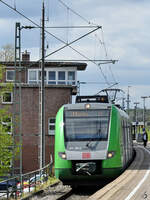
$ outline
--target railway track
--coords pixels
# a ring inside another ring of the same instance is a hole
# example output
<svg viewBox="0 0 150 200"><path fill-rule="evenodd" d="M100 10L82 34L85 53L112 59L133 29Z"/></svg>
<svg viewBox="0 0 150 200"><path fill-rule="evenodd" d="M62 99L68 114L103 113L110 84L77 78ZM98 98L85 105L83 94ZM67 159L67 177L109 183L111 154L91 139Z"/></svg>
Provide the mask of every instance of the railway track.
<svg viewBox="0 0 150 200"><path fill-rule="evenodd" d="M78 187L77 189L73 189L69 186L64 186L60 181L58 184L52 187L50 187L42 193L39 195L33 196L35 197L30 198L30 200L50 200L48 199L55 200L83 200L87 199L98 190L105 186L108 183L103 183L102 186L96 187L98 188L92 187L94 188L88 187Z"/></svg>
<svg viewBox="0 0 150 200"><path fill-rule="evenodd" d="M61 198L64 199L67 198L67 195L71 195L72 188L69 186L64 186L61 182L57 182L59 183L53 186L51 186L46 189L39 195L35 195L34 197L30 198L30 200L49 200L47 199L55 200L59 199L61 200ZM63 197L64 195L64 198Z"/></svg>
<svg viewBox="0 0 150 200"><path fill-rule="evenodd" d="M56 199L59 200L85 200L87 199L98 190L101 188L82 187L80 187L76 189L71 189L70 191L58 198Z"/></svg>
<svg viewBox="0 0 150 200"><path fill-rule="evenodd" d="M65 200L70 198L73 194L73 190L71 188L71 190L65 193L65 194L55 200Z"/></svg>

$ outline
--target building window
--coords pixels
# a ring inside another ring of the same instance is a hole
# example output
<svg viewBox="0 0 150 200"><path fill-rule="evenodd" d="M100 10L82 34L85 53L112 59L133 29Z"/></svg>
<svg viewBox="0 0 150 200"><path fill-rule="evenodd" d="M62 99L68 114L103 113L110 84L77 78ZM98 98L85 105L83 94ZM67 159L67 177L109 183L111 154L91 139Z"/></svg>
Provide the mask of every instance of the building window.
<svg viewBox="0 0 150 200"><path fill-rule="evenodd" d="M39 80L39 79L38 75L39 77L38 70L29 70L28 77L28 83L33 84L38 84Z"/></svg>
<svg viewBox="0 0 150 200"><path fill-rule="evenodd" d="M33 84L37 84L37 71L35 70L31 70L29 71L29 75L28 80L29 78L29 83Z"/></svg>
<svg viewBox="0 0 150 200"><path fill-rule="evenodd" d="M13 70L7 70L6 73L6 81L14 81L15 79L15 71Z"/></svg>
<svg viewBox="0 0 150 200"><path fill-rule="evenodd" d="M5 130L3 131L9 134L12 134L12 118L10 117L3 117L1 121L2 126L2 130Z"/></svg>
<svg viewBox="0 0 150 200"><path fill-rule="evenodd" d="M67 84L71 85L75 85L75 71L68 71L68 80Z"/></svg>
<svg viewBox="0 0 150 200"><path fill-rule="evenodd" d="M58 84L66 84L65 77L65 71L58 71Z"/></svg>
<svg viewBox="0 0 150 200"><path fill-rule="evenodd" d="M53 69L47 68L49 69L45 69L44 78L45 76L45 84L60 85L76 85L76 71L65 69L61 71L56 68L57 69ZM39 84L41 81L41 70L39 69L29 69L28 74L28 83L31 84Z"/></svg>
<svg viewBox="0 0 150 200"><path fill-rule="evenodd" d="M6 92L2 94L2 103L5 104L11 104L13 101L13 97L12 92Z"/></svg>
<svg viewBox="0 0 150 200"><path fill-rule="evenodd" d="M50 135L54 135L55 133L55 118L49 118L48 121L48 134Z"/></svg>
<svg viewBox="0 0 150 200"><path fill-rule="evenodd" d="M56 72L54 71L49 71L48 74L48 84L56 84Z"/></svg>

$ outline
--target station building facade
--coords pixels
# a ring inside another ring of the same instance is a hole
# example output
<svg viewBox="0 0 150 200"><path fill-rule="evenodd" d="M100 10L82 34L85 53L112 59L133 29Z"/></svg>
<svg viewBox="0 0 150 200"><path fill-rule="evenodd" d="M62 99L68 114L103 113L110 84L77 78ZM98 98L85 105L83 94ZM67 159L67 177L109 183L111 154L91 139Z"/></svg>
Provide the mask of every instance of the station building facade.
<svg viewBox="0 0 150 200"><path fill-rule="evenodd" d="M40 126L39 128L40 120L40 96L41 88L40 90L41 80L41 69L38 62L30 61L30 56L28 53L24 53L22 58L21 65L22 69L21 70L21 125L22 147L22 172L25 173L35 170L39 168L39 158L40 132ZM54 154L54 146L55 124L55 117L58 110L63 104L72 103L72 96L77 94L77 72L82 71L86 69L86 63L59 62L45 62L45 127L45 161L47 165L50 161L50 156ZM0 62L0 64L5 66L5 70L2 82L7 82L14 83L15 73L17 77L19 72L15 72L14 62ZM5 91L1 98L0 107L1 108L9 104L9 111L13 113L14 97L13 91ZM11 126L9 129L9 134L13 134ZM12 121L12 119L6 120L7 121ZM19 90L18 86L15 90ZM4 120L3 124L7 124Z"/></svg>

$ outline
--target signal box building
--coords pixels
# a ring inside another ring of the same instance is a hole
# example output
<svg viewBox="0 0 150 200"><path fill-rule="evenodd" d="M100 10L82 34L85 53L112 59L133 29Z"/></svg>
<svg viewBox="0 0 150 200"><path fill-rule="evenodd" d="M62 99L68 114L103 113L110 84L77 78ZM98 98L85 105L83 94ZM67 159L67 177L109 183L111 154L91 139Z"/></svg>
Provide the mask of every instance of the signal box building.
<svg viewBox="0 0 150 200"><path fill-rule="evenodd" d="M26 173L34 170L39 169L40 133L40 106L41 102L40 98L41 92L41 69L38 62L30 61L30 54L26 52L22 55L21 68L21 97L20 101L21 109L21 126L22 148L22 173ZM72 100L72 96L77 94L77 72L82 71L86 69L86 63L59 62L45 62L45 148L46 152L45 159L47 165L50 161L50 156L54 154L54 146L55 124L55 117L58 110L63 104L71 103ZM7 82L14 83L15 76L19 76L17 71L15 74L14 62L0 62L0 64L5 66L5 71L3 75L3 82ZM9 105L9 111L13 113L14 109L13 107L17 100L14 96L14 92L6 91L1 98L0 108ZM13 134L12 131L12 127L9 127L9 134ZM7 120L2 123L6 125L8 121L12 121L12 119ZM16 89L19 93L19 88L17 85Z"/></svg>

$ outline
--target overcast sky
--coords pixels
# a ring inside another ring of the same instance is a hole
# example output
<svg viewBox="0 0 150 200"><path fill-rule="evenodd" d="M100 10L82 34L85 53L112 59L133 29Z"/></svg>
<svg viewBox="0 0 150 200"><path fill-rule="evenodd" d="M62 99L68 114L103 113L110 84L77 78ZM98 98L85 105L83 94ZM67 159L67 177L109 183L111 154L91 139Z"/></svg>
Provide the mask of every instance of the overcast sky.
<svg viewBox="0 0 150 200"><path fill-rule="evenodd" d="M78 73L78 80L82 82L86 82L86 84L81 84L80 90L82 95L95 94L99 91L110 86L111 83L117 82L120 83L116 86L125 91L125 98L129 87L130 97L132 101L131 106L132 108L134 102L140 102L140 107L143 107L141 96L150 96L150 14L150 0L86 0L78 1L62 0L69 8L65 7L59 0L45 0L46 10L46 19L47 17L46 27L55 26L62 26L97 25L102 26L102 30L100 29L72 45L72 47L90 59L106 59L106 54L105 47L107 50L107 59L115 59L119 61L115 63L117 64L101 65L102 72L97 65L96 65L89 61L86 71ZM15 23L20 22L22 26L29 25L35 25L7 6L0 2L0 47L1 47L9 43L14 45L15 33ZM46 43L47 49L46 54L49 54L66 43L71 41L92 30L94 28L78 29L73 28L65 29L55 29L49 28L48 31L60 39L60 41L48 34L46 34ZM41 14L42 0L36 0L28 1L26 0L4 0L4 2L8 4L24 15L40 25L41 19ZM31 30L21 30L22 38L21 40L22 50L23 52L26 48L31 54L31 60L38 60L40 56L40 31L38 28ZM80 55L78 54L70 48L65 48L65 49L47 58L48 59L85 59ZM146 99L146 106L150 108L150 99ZM101 44L105 41L105 46Z"/></svg>

